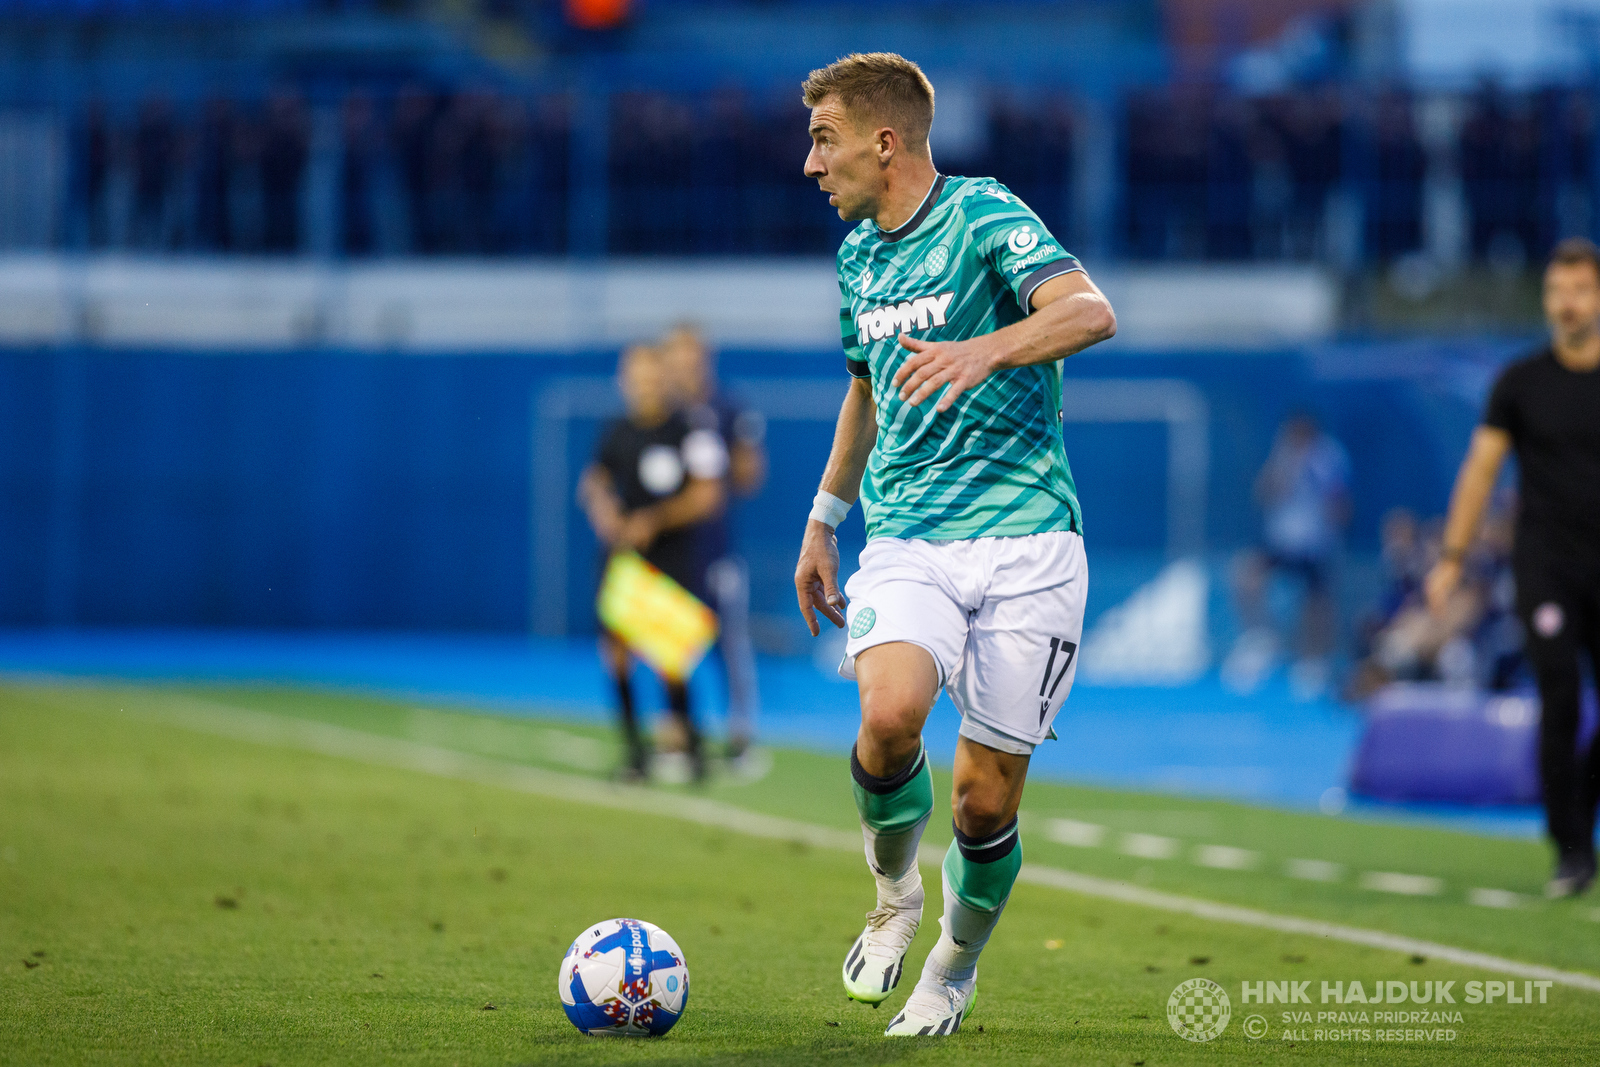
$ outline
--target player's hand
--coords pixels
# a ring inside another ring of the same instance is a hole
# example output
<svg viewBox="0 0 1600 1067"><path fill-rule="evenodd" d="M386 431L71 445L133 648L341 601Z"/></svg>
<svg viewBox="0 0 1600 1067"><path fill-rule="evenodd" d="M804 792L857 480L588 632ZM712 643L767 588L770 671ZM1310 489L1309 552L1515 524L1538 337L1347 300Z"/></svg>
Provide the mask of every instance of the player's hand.
<svg viewBox="0 0 1600 1067"><path fill-rule="evenodd" d="M1451 558L1438 561L1430 571L1425 579L1424 588L1425 597L1428 608L1435 618L1443 618L1450 599L1460 584L1462 572L1461 561Z"/></svg>
<svg viewBox="0 0 1600 1067"><path fill-rule="evenodd" d="M820 635L820 627L815 614L819 611L838 628L843 628L845 600L837 586L839 559L835 530L815 519L809 519L807 525L795 576L797 597L801 613L813 637Z"/></svg>
<svg viewBox="0 0 1600 1067"><path fill-rule="evenodd" d="M943 388L945 389L934 410L942 413L950 408L961 393L985 380L997 368L997 357L985 338L962 341L938 342L922 341L902 332L898 339L899 344L910 352L892 378L892 385L899 390L900 399L917 406Z"/></svg>
<svg viewBox="0 0 1600 1067"><path fill-rule="evenodd" d="M641 552L648 548L659 532L654 518L645 510L641 509L624 518L621 522L616 543L622 547L630 548Z"/></svg>

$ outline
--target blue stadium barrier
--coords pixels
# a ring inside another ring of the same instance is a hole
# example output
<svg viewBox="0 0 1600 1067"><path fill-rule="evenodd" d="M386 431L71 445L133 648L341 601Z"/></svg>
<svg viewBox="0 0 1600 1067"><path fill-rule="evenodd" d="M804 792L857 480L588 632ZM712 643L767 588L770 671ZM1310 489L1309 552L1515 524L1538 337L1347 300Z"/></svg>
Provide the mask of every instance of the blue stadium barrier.
<svg viewBox="0 0 1600 1067"><path fill-rule="evenodd" d="M571 499L571 486L594 448L615 354L388 356L327 352L277 354L73 350L0 351L0 624L588 632L596 547ZM1430 515L1441 511L1472 424L1487 369L1397 356L1389 347L1353 346L1336 350L1255 354L1085 354L1067 362L1068 391L1075 379L1183 378L1198 386L1211 411L1205 540L1214 552L1251 543L1258 523L1249 489L1281 416L1311 406L1350 451L1355 475L1354 549L1372 551L1383 511L1400 504ZM1160 423L1068 424L1067 445L1084 504L1090 552L1162 554L1166 527L1167 430ZM788 619L795 538L829 446L829 411L786 419L786 395L750 395L771 417L772 476L760 496L735 506L734 522L755 576L754 610ZM720 362L725 379L807 381L822 399L845 388L839 353L726 353ZM602 395L591 413L562 422L560 469L543 473L555 496L536 497L536 437L538 399L553 382L579 377ZM540 586L539 534L556 526L560 588ZM847 558L863 539L858 510L840 531Z"/></svg>
<svg viewBox="0 0 1600 1067"><path fill-rule="evenodd" d="M1539 803L1541 794L1538 760L1539 703L1535 693L1493 694L1426 683L1401 683L1384 688L1367 703L1368 722L1356 750L1350 774L1351 792L1371 799L1396 802L1432 802L1479 805ZM1586 693L1581 737L1585 746L1596 731L1596 709L1593 691Z"/></svg>

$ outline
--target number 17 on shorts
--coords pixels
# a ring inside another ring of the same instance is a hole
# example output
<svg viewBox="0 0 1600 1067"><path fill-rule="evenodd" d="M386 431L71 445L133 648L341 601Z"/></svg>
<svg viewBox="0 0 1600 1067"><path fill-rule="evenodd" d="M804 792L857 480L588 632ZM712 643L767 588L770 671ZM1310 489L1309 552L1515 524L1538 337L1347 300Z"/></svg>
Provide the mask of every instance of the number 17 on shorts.
<svg viewBox="0 0 1600 1067"><path fill-rule="evenodd" d="M1077 644L1063 638L1051 637L1049 641L1049 653L1039 690L1039 725L1043 725L1062 681L1066 676L1077 652ZM1055 667L1059 658L1060 663L1059 670Z"/></svg>

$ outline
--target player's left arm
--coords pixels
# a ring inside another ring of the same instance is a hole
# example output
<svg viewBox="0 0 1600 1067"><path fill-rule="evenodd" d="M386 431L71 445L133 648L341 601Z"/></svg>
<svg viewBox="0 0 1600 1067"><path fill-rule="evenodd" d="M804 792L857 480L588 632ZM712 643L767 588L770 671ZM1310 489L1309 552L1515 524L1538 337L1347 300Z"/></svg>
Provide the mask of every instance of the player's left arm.
<svg viewBox="0 0 1600 1067"><path fill-rule="evenodd" d="M1115 335L1117 324L1111 304L1084 271L1077 270L1054 277L1040 285L1031 296L1032 314L1018 322L984 336L958 341L923 341L902 333L898 342L911 352L891 379L902 400L918 405L947 385L935 408L939 413L949 409L962 392L981 383L995 371L1059 360Z"/></svg>

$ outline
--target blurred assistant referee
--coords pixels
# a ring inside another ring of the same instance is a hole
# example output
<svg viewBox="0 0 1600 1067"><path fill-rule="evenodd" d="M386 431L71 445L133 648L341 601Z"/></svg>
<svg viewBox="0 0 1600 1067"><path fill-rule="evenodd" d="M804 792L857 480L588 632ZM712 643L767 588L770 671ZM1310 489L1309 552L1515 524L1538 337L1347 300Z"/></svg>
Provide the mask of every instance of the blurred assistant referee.
<svg viewBox="0 0 1600 1067"><path fill-rule="evenodd" d="M1476 429L1452 494L1441 559L1427 578L1428 604L1438 613L1461 578L1461 565L1507 453L1514 450L1520 470L1521 502L1513 560L1519 613L1526 630L1526 653L1535 672L1542 704L1540 762L1548 830L1558 850L1555 874L1547 886L1547 897L1579 894L1594 880L1596 808L1600 798L1600 743L1580 751L1580 659L1587 654L1592 678L1600 678L1600 248L1577 237L1558 244L1545 273L1542 301L1553 339L1547 347L1506 367L1493 389L1482 424Z"/></svg>

